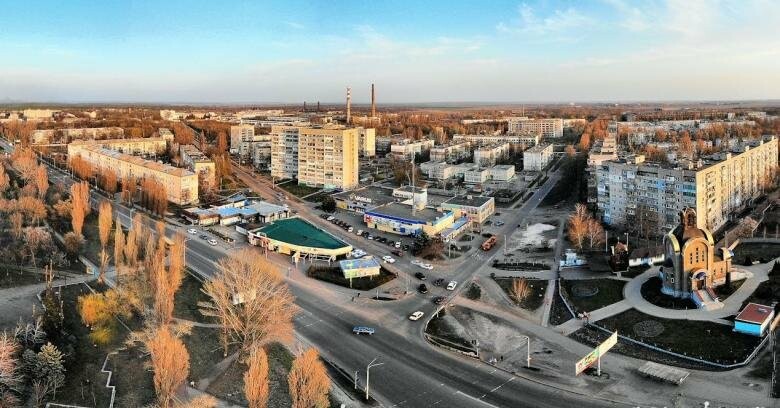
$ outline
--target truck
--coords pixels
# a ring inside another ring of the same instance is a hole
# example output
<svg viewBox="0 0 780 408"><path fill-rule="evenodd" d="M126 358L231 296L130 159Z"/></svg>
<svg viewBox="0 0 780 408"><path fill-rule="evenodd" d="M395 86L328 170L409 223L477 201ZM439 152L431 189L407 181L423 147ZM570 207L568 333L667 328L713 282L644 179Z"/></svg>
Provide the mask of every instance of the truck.
<svg viewBox="0 0 780 408"><path fill-rule="evenodd" d="M481 249L484 251L489 251L497 242L497 238L494 234L481 244Z"/></svg>

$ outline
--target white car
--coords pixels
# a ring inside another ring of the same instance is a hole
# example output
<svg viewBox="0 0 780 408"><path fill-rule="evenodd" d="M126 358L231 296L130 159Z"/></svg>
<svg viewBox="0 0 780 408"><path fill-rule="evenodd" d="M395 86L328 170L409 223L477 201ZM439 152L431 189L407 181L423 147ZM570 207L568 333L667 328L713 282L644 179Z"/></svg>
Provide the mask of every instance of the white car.
<svg viewBox="0 0 780 408"><path fill-rule="evenodd" d="M347 230L347 232L351 233L352 231L353 233L354 228L350 226Z"/></svg>
<svg viewBox="0 0 780 408"><path fill-rule="evenodd" d="M416 259L415 259L410 262L412 265L421 266L422 264L422 262Z"/></svg>
<svg viewBox="0 0 780 408"><path fill-rule="evenodd" d="M335 218L334 216L330 216L325 220L329 221L333 221Z"/></svg>
<svg viewBox="0 0 780 408"><path fill-rule="evenodd" d="M457 284L457 282L455 281L450 281L447 286L446 289L452 291L456 288Z"/></svg>
<svg viewBox="0 0 780 408"><path fill-rule="evenodd" d="M218 244L216 240L214 239L209 239L208 242L210 245L215 246Z"/></svg>
<svg viewBox="0 0 780 408"><path fill-rule="evenodd" d="M354 258L358 258L362 257L367 254L366 253L365 251L358 249L356 249L351 252L351 256Z"/></svg>
<svg viewBox="0 0 780 408"><path fill-rule="evenodd" d="M363 231L362 229L359 229L356 231L356 235L362 235Z"/></svg>
<svg viewBox="0 0 780 408"><path fill-rule="evenodd" d="M433 266L431 264L425 263L423 263L419 265L421 268L428 270L433 270Z"/></svg>
<svg viewBox="0 0 780 408"><path fill-rule="evenodd" d="M195 228L191 228L186 231L190 234L197 234L198 232Z"/></svg>
<svg viewBox="0 0 780 408"><path fill-rule="evenodd" d="M396 241L394 245L394 247L398 249L399 248L401 247L401 243L400 241Z"/></svg>
<svg viewBox="0 0 780 408"><path fill-rule="evenodd" d="M386 255L381 258L385 261L384 262L392 264L396 262L396 260L392 257L388 255Z"/></svg>
<svg viewBox="0 0 780 408"><path fill-rule="evenodd" d="M420 311L416 311L409 316L409 320L414 321L416 321L420 319L424 314L424 312Z"/></svg>

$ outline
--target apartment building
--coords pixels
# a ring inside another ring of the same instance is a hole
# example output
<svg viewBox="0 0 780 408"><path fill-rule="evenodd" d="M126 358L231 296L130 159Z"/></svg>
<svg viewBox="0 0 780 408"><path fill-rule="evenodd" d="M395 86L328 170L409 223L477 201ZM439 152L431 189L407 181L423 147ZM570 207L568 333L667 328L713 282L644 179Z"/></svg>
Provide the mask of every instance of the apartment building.
<svg viewBox="0 0 780 408"><path fill-rule="evenodd" d="M359 141L359 145L358 152L360 157L370 158L376 156L376 131L374 128L370 128L358 127Z"/></svg>
<svg viewBox="0 0 780 408"><path fill-rule="evenodd" d="M122 153L133 155L143 155L152 156L164 154L167 148L167 144L165 140L161 138L135 138L131 139L114 139L92 140L80 140L74 141L68 144L68 156L77 154L86 147L91 146L97 146Z"/></svg>
<svg viewBox="0 0 780 408"><path fill-rule="evenodd" d="M507 143L529 147L534 146L540 142L540 134L522 134L518 135L514 134L477 134L471 135L457 134L453 136L453 142L464 141L479 145L501 143Z"/></svg>
<svg viewBox="0 0 780 408"><path fill-rule="evenodd" d="M47 109L26 109L22 112L25 119L30 120L45 120L52 119L53 116L58 114L62 111L57 110Z"/></svg>
<svg viewBox="0 0 780 408"><path fill-rule="evenodd" d="M645 224L648 218L657 226L657 232L662 233L674 227L683 208L690 207L696 210L698 227L714 231L720 228L747 204L762 193L764 183L774 178L778 160L778 144L775 136L769 136L762 140L745 143L733 152L721 152L694 162L685 161L675 164L645 163L644 156L638 155L605 162L596 167L596 201L598 213L606 223L621 226Z"/></svg>
<svg viewBox="0 0 780 408"><path fill-rule="evenodd" d="M544 138L559 138L563 136L563 119L558 118L546 119L534 119L526 117L511 117L507 119L509 134L525 134L523 133L537 134Z"/></svg>
<svg viewBox="0 0 780 408"><path fill-rule="evenodd" d="M160 138L161 138L167 142L173 142L175 137L173 133L170 129L166 128L159 128L158 130L158 134Z"/></svg>
<svg viewBox="0 0 780 408"><path fill-rule="evenodd" d="M553 145L549 144L541 144L526 150L523 154L523 169L526 171L542 171L550 162L553 156Z"/></svg>
<svg viewBox="0 0 780 408"><path fill-rule="evenodd" d="M31 134L31 138L32 144L67 143L72 140L85 139L114 139L124 137L124 130L119 127L104 127L100 128L74 128L56 129L34 130Z"/></svg>
<svg viewBox="0 0 780 408"><path fill-rule="evenodd" d="M428 151L434 146L434 141L430 139L425 139L413 141L408 139L405 139L398 141L391 144L390 149L391 154L398 157L411 159L415 157L415 155Z"/></svg>
<svg viewBox="0 0 780 408"><path fill-rule="evenodd" d="M503 142L479 147L474 150L473 162L482 167L487 167L494 166L497 162L499 160L507 156L510 149L509 143Z"/></svg>
<svg viewBox="0 0 780 408"><path fill-rule="evenodd" d="M298 183L318 187L348 189L356 187L358 183L358 159L359 131L355 128L346 128L342 126L305 127L291 126L273 126L271 132L271 172L273 177L280 178L297 178Z"/></svg>
<svg viewBox="0 0 780 408"><path fill-rule="evenodd" d="M450 163L467 158L470 154L470 142L466 141L461 141L459 142L455 142L445 145L434 146L430 150L430 160L437 162L445 162Z"/></svg>
<svg viewBox="0 0 780 408"><path fill-rule="evenodd" d="M184 166L198 175L200 186L208 187L212 187L216 186L216 170L214 161L193 145L186 144L188 145L181 145L179 149L180 157Z"/></svg>
<svg viewBox="0 0 780 408"><path fill-rule="evenodd" d="M70 160L78 155L100 171L104 169L110 169L116 173L118 178L122 179L132 177L138 179L151 178L165 185L169 202L179 205L186 205L198 202L198 175L186 169L178 168L165 164L122 153L118 151L108 149L97 144L87 144L71 147L72 143L68 146L68 153Z"/></svg>
<svg viewBox="0 0 780 408"><path fill-rule="evenodd" d="M451 164L444 162L429 161L420 164L419 167L421 172L426 175L429 179L442 180L447 180L455 175L455 167Z"/></svg>

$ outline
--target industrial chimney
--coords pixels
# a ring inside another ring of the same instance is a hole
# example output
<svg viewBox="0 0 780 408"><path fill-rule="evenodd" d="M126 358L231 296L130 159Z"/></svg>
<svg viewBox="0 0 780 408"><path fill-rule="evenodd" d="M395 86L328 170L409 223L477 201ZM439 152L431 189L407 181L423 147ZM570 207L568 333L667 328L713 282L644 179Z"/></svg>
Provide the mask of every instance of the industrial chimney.
<svg viewBox="0 0 780 408"><path fill-rule="evenodd" d="M371 116L372 118L376 117L376 108L375 91L375 87L373 83L371 85Z"/></svg>
<svg viewBox="0 0 780 408"><path fill-rule="evenodd" d="M317 105L317 112L320 112L320 103L318 100Z"/></svg>
<svg viewBox="0 0 780 408"><path fill-rule="evenodd" d="M307 108L306 101L304 101L303 104L303 111L304 113L307 112Z"/></svg>
<svg viewBox="0 0 780 408"><path fill-rule="evenodd" d="M347 86L346 105L346 123L349 124L351 123L351 88Z"/></svg>

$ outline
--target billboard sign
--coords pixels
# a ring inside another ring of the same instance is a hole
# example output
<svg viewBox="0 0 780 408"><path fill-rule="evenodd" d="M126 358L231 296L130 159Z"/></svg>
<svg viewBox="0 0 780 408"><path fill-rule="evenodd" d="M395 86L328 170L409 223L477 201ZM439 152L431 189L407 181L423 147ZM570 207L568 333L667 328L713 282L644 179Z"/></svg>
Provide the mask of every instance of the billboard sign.
<svg viewBox="0 0 780 408"><path fill-rule="evenodd" d="M599 345L591 352L576 363L575 368L575 376L580 374L595 363L600 361L601 356L607 353L613 346L617 344L618 336L617 332L614 332L611 336Z"/></svg>

